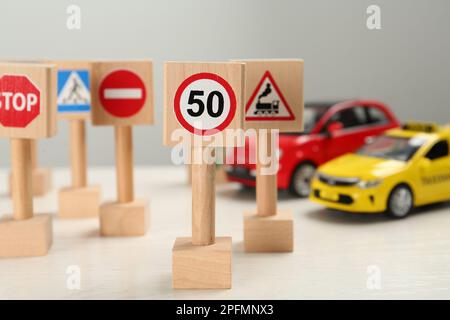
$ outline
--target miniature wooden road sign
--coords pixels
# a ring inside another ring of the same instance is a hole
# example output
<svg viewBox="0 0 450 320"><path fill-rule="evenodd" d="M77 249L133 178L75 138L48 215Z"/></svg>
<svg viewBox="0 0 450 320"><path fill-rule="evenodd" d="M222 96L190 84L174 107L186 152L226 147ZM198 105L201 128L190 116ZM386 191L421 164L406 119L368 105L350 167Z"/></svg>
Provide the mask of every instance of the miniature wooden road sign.
<svg viewBox="0 0 450 320"><path fill-rule="evenodd" d="M0 137L10 138L11 142L12 166L12 186L13 218L3 219L0 223L0 257L38 256L47 254L52 242L52 225L50 215L33 216L31 140L52 137L56 132L56 71L54 66L43 64L28 64L0 63Z"/></svg>
<svg viewBox="0 0 450 320"><path fill-rule="evenodd" d="M57 61L55 62L58 67L58 83L57 92L58 118L63 119L76 119L89 120L91 112L90 73L91 66L89 61Z"/></svg>
<svg viewBox="0 0 450 320"><path fill-rule="evenodd" d="M152 63L149 61L134 61L130 62L111 62L95 63L95 67L93 71L93 90L92 97L94 106L93 111L93 125L102 125L128 126L141 124L146 125L153 123L153 92Z"/></svg>
<svg viewBox="0 0 450 320"><path fill-rule="evenodd" d="M38 158L37 141L32 139L31 144L31 148L32 170L32 192L33 196L43 196L47 194L51 190L52 186L52 173L50 168L43 168L38 166ZM10 173L8 181L9 191L10 196L12 193L12 178ZM12 63L44 63L44 61L40 62L26 61L6 61Z"/></svg>
<svg viewBox="0 0 450 320"><path fill-rule="evenodd" d="M256 192L257 208L256 212L245 212L244 217L244 247L246 252L288 252L293 251L294 236L293 225L293 217L291 211L277 211L277 170L269 170L270 165L278 167L277 147L275 137L270 130L277 129L282 132L300 132L303 128L303 60L244 60L246 73L246 100L245 127L257 129L256 142L257 149L256 154L257 163L256 182ZM260 159L264 154L272 159L272 163L265 163Z"/></svg>
<svg viewBox="0 0 450 320"><path fill-rule="evenodd" d="M92 119L94 125L115 125L116 162L117 184L117 201L103 204L100 208L100 233L104 236L137 236L146 234L149 224L148 200L134 198L133 177L132 125L153 124L153 94L152 61L112 61L110 62L96 62L92 64Z"/></svg>
<svg viewBox="0 0 450 320"><path fill-rule="evenodd" d="M269 71L266 71L260 81L253 93L246 104L245 121L286 121L294 120L295 117L288 103L284 97L277 84Z"/></svg>
<svg viewBox="0 0 450 320"><path fill-rule="evenodd" d="M215 237L215 161L209 162L204 159L205 154L214 154L216 146L232 146L236 141L225 138L225 131L229 129L233 131L242 128L243 78L245 65L238 63L196 63L166 62L164 74L164 137L165 144L171 146L179 142L180 133L189 139L194 138L189 144L190 150L184 145L183 153L191 151L192 170L192 237L177 238L173 248L173 287L179 289L231 288L231 237ZM220 136L219 141L212 141L208 138Z"/></svg>
<svg viewBox="0 0 450 320"><path fill-rule="evenodd" d="M298 132L303 130L303 60L298 59L294 60L239 60L246 64L246 97L244 127L247 129L276 129L282 132Z"/></svg>
<svg viewBox="0 0 450 320"><path fill-rule="evenodd" d="M58 111L58 118L68 120L70 128L70 140L71 186L63 188L59 191L59 216L62 218L84 218L95 217L99 215L100 203L100 186L89 186L87 180L86 121L91 119L91 87L90 83L91 71L91 63L87 61L57 61L56 64L58 68L58 95L57 99Z"/></svg>
<svg viewBox="0 0 450 320"><path fill-rule="evenodd" d="M229 77L221 77L220 75L226 73L228 69L239 69L238 65L232 66L225 63L212 63L207 66L201 63L174 63L168 62L166 66L166 74L169 67L172 75L171 81L165 78L166 91L174 95L167 98L166 105L173 104L171 108L164 108L164 145L173 146L180 142L180 138L176 133L181 133L202 145L220 147L242 145L243 139L227 137L225 129L230 130L242 129L242 113L238 106L241 97L236 97L236 93L233 89L235 85L243 81L239 70L233 71ZM201 72L204 68L207 71ZM213 72L208 72L210 68ZM187 73L191 75L186 77Z"/></svg>

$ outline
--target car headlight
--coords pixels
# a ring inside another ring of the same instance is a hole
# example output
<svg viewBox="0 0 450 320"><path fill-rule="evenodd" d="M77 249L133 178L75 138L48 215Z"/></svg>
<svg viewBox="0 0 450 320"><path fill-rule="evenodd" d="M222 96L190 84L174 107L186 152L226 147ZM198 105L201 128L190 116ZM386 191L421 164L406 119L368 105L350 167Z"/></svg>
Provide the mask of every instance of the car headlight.
<svg viewBox="0 0 450 320"><path fill-rule="evenodd" d="M383 181L379 179L374 179L376 180L362 180L357 184L359 188L364 189L372 188L377 186Z"/></svg>

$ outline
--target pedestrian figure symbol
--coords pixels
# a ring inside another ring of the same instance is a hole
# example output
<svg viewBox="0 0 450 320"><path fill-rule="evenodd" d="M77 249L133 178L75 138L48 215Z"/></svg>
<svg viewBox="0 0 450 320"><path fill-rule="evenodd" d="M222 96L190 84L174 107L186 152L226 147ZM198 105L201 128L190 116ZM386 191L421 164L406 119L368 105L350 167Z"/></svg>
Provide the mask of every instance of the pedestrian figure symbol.
<svg viewBox="0 0 450 320"><path fill-rule="evenodd" d="M80 90L82 90L82 86L80 84L77 78L73 77L75 78L72 78L72 88L68 97L67 98L63 98L63 102L67 104L68 103L73 102L84 103L88 103L88 101L87 97L83 97L80 93Z"/></svg>
<svg viewBox="0 0 450 320"><path fill-rule="evenodd" d="M63 70L58 72L58 112L90 112L90 97L89 78L89 74L87 70Z"/></svg>

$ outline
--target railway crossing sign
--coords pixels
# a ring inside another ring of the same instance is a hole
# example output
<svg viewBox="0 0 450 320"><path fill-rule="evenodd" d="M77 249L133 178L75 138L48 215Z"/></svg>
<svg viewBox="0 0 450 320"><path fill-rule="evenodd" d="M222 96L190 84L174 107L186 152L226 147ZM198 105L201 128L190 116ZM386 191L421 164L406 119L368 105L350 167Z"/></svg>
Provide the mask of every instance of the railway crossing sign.
<svg viewBox="0 0 450 320"><path fill-rule="evenodd" d="M277 129L281 132L299 132L303 130L303 60L299 59L281 60L273 60L243 60L237 61L245 64L245 86L246 90L245 95L246 102L244 128L247 129Z"/></svg>
<svg viewBox="0 0 450 320"><path fill-rule="evenodd" d="M289 106L269 71L266 71L261 79L261 80L246 104L246 111L245 120L258 120L262 121L285 120L294 120L295 118Z"/></svg>
<svg viewBox="0 0 450 320"><path fill-rule="evenodd" d="M170 146L176 145L181 139L180 134L192 138L194 143L219 147L238 145L242 144L237 136L233 139L227 139L226 129L242 129L243 82L244 68L243 63L200 63L166 62L165 67L165 97L164 120L164 144Z"/></svg>
<svg viewBox="0 0 450 320"><path fill-rule="evenodd" d="M128 125L149 124L153 123L153 96L152 61L128 61L124 62L118 61L106 62L94 62L92 68L92 99L93 105L92 116L94 125Z"/></svg>
<svg viewBox="0 0 450 320"><path fill-rule="evenodd" d="M56 95L54 89L56 86L56 69L46 64L18 63L0 63L0 137L20 138L29 139L48 138L56 133Z"/></svg>

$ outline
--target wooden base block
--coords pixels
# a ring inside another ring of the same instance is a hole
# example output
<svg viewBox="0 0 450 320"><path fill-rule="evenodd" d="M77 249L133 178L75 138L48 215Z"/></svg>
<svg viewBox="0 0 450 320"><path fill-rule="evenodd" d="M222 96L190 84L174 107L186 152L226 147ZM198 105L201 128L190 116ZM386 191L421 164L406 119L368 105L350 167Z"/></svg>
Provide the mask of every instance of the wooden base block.
<svg viewBox="0 0 450 320"><path fill-rule="evenodd" d="M178 289L227 289L231 288L231 273L232 242L231 237L217 237L214 244L207 246L199 246L193 245L191 237L184 237L176 239L172 252L172 258L173 288Z"/></svg>
<svg viewBox="0 0 450 320"><path fill-rule="evenodd" d="M253 212L248 212L244 213L244 248L246 252L293 252L293 246L294 233L293 228L293 217L291 211L279 211L276 215L265 217L258 216Z"/></svg>
<svg viewBox="0 0 450 320"><path fill-rule="evenodd" d="M100 210L100 232L102 236L144 236L148 229L150 223L150 219L148 205L148 201L144 199L137 199L128 203L109 202L101 205Z"/></svg>
<svg viewBox="0 0 450 320"><path fill-rule="evenodd" d="M52 221L51 216L46 214L35 216L30 219L22 220L4 219L0 221L0 257L20 257L43 256L47 254L52 244L53 235L52 228Z"/></svg>
<svg viewBox="0 0 450 320"><path fill-rule="evenodd" d="M52 190L52 173L50 168L37 168L32 171L32 188L33 196L43 196ZM10 195L12 190L11 186L12 178L10 173L9 180L9 185Z"/></svg>
<svg viewBox="0 0 450 320"><path fill-rule="evenodd" d="M100 207L100 186L88 186L90 187L78 188L64 188L60 190L58 198L59 202L59 211L58 216L61 218L65 218L69 219L97 217L99 215Z"/></svg>

